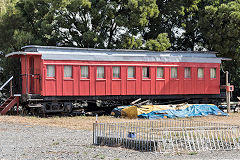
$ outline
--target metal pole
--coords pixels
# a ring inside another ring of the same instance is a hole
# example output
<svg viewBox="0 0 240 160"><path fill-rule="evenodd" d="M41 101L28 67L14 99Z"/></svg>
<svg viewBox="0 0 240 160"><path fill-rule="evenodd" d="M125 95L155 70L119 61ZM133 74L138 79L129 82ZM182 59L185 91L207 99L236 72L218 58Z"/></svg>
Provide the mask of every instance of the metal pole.
<svg viewBox="0 0 240 160"><path fill-rule="evenodd" d="M226 95L227 108L227 112L230 113L230 92L229 90L228 92L226 88ZM227 86L230 86L230 83L228 81L229 73L230 72L226 71L226 87L227 89Z"/></svg>
<svg viewBox="0 0 240 160"><path fill-rule="evenodd" d="M12 79L10 82L10 95L12 96L13 95L12 86Z"/></svg>
<svg viewBox="0 0 240 160"><path fill-rule="evenodd" d="M26 84L26 94L28 94L28 79L27 66L27 56L25 56L25 70Z"/></svg>

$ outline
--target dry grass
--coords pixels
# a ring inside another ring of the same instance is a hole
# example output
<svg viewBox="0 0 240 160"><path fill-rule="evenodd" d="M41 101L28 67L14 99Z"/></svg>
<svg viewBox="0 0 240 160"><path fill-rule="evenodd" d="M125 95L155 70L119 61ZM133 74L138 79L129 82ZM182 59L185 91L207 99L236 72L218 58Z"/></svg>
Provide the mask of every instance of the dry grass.
<svg viewBox="0 0 240 160"><path fill-rule="evenodd" d="M75 129L92 130L93 124L94 123L96 122L96 118L87 116L88 117L83 116L71 117L57 117L43 118L28 116L24 117L20 116L0 116L0 123L5 123L22 124L31 125L50 126L66 128ZM97 118L99 123L118 122L122 122L135 121L135 120L119 118L115 118L110 116L101 116Z"/></svg>
<svg viewBox="0 0 240 160"><path fill-rule="evenodd" d="M229 116L211 116L201 117L197 117L187 118L189 119L197 121L203 121L210 122L219 123L223 123L235 125L240 125L240 113L230 113Z"/></svg>
<svg viewBox="0 0 240 160"><path fill-rule="evenodd" d="M50 126L66 128L74 129L91 130L92 130L93 123L96 121L96 117L86 117L82 116L78 117L58 117L44 118L32 117L12 116L0 116L0 122L3 123L24 124L31 125ZM240 125L240 113L231 113L230 116L211 116L203 117L183 118L185 119L199 121L215 122L220 123L226 123L236 125ZM136 121L138 120L120 118L116 118L109 116L101 116L99 117L98 118L98 122L102 123L111 122L123 122Z"/></svg>

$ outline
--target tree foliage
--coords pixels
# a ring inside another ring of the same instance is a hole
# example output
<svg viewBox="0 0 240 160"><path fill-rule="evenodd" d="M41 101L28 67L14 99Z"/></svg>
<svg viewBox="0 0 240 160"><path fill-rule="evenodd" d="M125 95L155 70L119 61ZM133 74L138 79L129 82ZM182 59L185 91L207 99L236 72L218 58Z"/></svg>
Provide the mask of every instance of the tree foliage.
<svg viewBox="0 0 240 160"><path fill-rule="evenodd" d="M240 51L239 49L240 45L240 1L236 0L236 1L227 2L220 5L212 5L206 6L203 12L199 22L199 25L205 41L208 45L208 49L218 51L223 56L232 57L230 58L239 59L239 55Z"/></svg>
<svg viewBox="0 0 240 160"><path fill-rule="evenodd" d="M122 39L127 36L130 37L135 37L140 34L141 34L148 24L150 18L157 17L159 13L158 7L156 4L155 0L112 0L110 1L100 0L26 0L18 0L18 2L14 3L14 7L8 9L7 13L3 17L3 23L0 27L0 31L6 30L7 27L11 29L4 35L0 35L0 42L6 42L6 38L9 41L1 49L11 48L15 50L19 49L19 46L27 44L54 45L83 47L102 48L130 48L125 46L126 44L121 43Z"/></svg>
<svg viewBox="0 0 240 160"><path fill-rule="evenodd" d="M168 49L171 45L167 36L167 33L161 33L163 34L159 34L156 39L151 39L146 42L146 47L148 50L157 51L164 51Z"/></svg>
<svg viewBox="0 0 240 160"><path fill-rule="evenodd" d="M154 0L110 0L112 1L98 0L99 1L94 0L90 1L86 0L74 0L69 3L63 3L61 10L58 11L57 16L57 23L56 23L62 44L68 46L88 47L103 48L116 48L117 45L123 36L135 36L143 31L144 27L148 25L149 18L158 16L159 11Z"/></svg>
<svg viewBox="0 0 240 160"><path fill-rule="evenodd" d="M161 51L168 49L173 50L211 50L216 51L222 56L232 58L233 62L224 62L224 69L229 70L233 74L232 81L238 89L240 85L240 71L239 66L240 58L239 54L240 50L240 27L240 0L160 0L1 0L0 15L0 50L5 54L9 52L19 50L21 46L30 44L85 47L98 48L141 49L145 49ZM0 55L1 57L0 65L7 70L3 73L0 68L0 79L7 76L10 60L5 60L4 55Z"/></svg>
<svg viewBox="0 0 240 160"><path fill-rule="evenodd" d="M160 0L156 0L159 10L160 13L158 17L151 18L149 24L149 30L147 30L144 34L144 38L147 39L157 38L158 35L162 33L168 33L169 39L170 37L171 46L171 50L186 50L190 49L193 50L195 45L198 43L197 39L198 39L196 31L197 31L197 17L199 5L201 1L202 0L191 0L187 1L183 0L166 0L162 1Z"/></svg>
<svg viewBox="0 0 240 160"><path fill-rule="evenodd" d="M147 27L150 18L158 16L159 12L155 0L72 0L9 0L8 3L4 3L4 12L1 12L0 17L0 49L4 54L0 55L1 57L0 66L5 69L5 72L0 71L0 81L5 81L9 74L14 74L14 69L18 63L12 62L14 59L7 59L3 56L10 52L20 50L22 46L31 44L38 45L69 46L99 48L115 48L138 49L142 47L144 40L136 38L143 33L143 30ZM130 37L137 39L130 43Z"/></svg>
<svg viewBox="0 0 240 160"><path fill-rule="evenodd" d="M235 94L239 91L240 87L240 65L239 67L240 59L240 0L226 1L228 0L222 1L216 1L210 5L208 5L202 10L201 17L199 20L199 27L202 34L206 43L206 47L210 50L213 50L219 52L219 56L232 58L232 61L224 62L224 69L230 71L231 77L231 81L235 86L236 90Z"/></svg>

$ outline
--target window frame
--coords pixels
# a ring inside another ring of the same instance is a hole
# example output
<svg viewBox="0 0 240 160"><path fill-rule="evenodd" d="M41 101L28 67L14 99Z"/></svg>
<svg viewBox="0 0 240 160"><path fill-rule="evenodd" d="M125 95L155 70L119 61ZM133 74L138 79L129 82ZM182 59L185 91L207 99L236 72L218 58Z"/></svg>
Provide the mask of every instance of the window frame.
<svg viewBox="0 0 240 160"><path fill-rule="evenodd" d="M214 68L210 68L209 72L210 70L210 79L216 79L217 77L217 68L215 66ZM212 74L211 70L214 69L215 71L215 77L212 78L212 76L211 72Z"/></svg>
<svg viewBox="0 0 240 160"><path fill-rule="evenodd" d="M106 77L105 66L97 66L96 69L96 79L101 80L102 79L103 81ZM104 73L103 74L103 78L99 78L98 75L98 68L101 68L99 67L103 68Z"/></svg>
<svg viewBox="0 0 240 160"><path fill-rule="evenodd" d="M191 79L192 77L192 68L190 67L184 67L184 75L184 79ZM185 77L186 75L186 70L185 69L190 69L190 77Z"/></svg>
<svg viewBox="0 0 240 160"><path fill-rule="evenodd" d="M89 79L89 66L85 65L81 65L83 66L80 66L80 78L83 79ZM82 67L87 67L88 68L87 71L87 77L83 77L82 74Z"/></svg>
<svg viewBox="0 0 240 160"><path fill-rule="evenodd" d="M178 75L179 77L178 72L178 67L171 67L170 70L170 79L178 79ZM176 68L177 74L177 76L176 77L172 77L172 68Z"/></svg>
<svg viewBox="0 0 240 160"><path fill-rule="evenodd" d="M56 65L46 65L46 71L47 69L46 74L46 78L49 79L55 79L56 77ZM48 76L48 66L54 66L54 76L52 77L53 76Z"/></svg>
<svg viewBox="0 0 240 160"><path fill-rule="evenodd" d="M206 70L202 67L198 67L197 70L197 78L200 79L204 79L205 75L204 70ZM203 77L199 77L199 69L202 69L203 71Z"/></svg>
<svg viewBox="0 0 240 160"><path fill-rule="evenodd" d="M72 65L64 65L63 70L63 78L66 79L73 79L73 66ZM71 67L71 77L65 77L65 66L67 67Z"/></svg>
<svg viewBox="0 0 240 160"><path fill-rule="evenodd" d="M119 66L112 66L112 75L112 79L121 79L121 67ZM114 77L114 69L113 68L115 67L119 68L119 76L118 77Z"/></svg>
<svg viewBox="0 0 240 160"><path fill-rule="evenodd" d="M136 79L136 67L134 66L128 66L127 69L127 79ZM133 68L133 77L129 77L129 70L128 70L130 67Z"/></svg>
<svg viewBox="0 0 240 160"><path fill-rule="evenodd" d="M165 67L163 67L159 66L161 67L156 67L156 79L165 79ZM163 72L162 76L163 75L162 77L158 77L158 68L162 68L162 74Z"/></svg>
<svg viewBox="0 0 240 160"><path fill-rule="evenodd" d="M150 68L149 66L143 66L142 69L142 79L151 79ZM143 73L143 69L146 68L147 68L148 76L149 77L144 77Z"/></svg>

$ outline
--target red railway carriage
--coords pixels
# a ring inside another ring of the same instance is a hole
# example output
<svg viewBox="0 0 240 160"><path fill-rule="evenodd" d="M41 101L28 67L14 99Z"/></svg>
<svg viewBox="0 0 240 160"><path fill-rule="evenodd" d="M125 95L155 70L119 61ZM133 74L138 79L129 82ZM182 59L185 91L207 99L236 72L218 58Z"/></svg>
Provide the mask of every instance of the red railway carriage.
<svg viewBox="0 0 240 160"><path fill-rule="evenodd" d="M77 104L85 104L87 100L100 100L104 101L111 100L116 100L120 101L128 99L133 100L137 98L160 100L162 99L201 98L218 98L220 94L220 70L221 58L217 58L215 52L173 52L169 51L163 52L156 52L141 50L117 50L95 49L72 48L66 47L34 46L25 46L21 52L14 52L7 55L7 57L15 56L20 57L21 61L22 83L22 96L28 106L34 104L29 100L34 100L34 103L40 103L41 109L47 112L57 111L65 110L68 105L68 109L74 106L73 102L80 101L82 102ZM53 108L53 100L55 104Z"/></svg>

